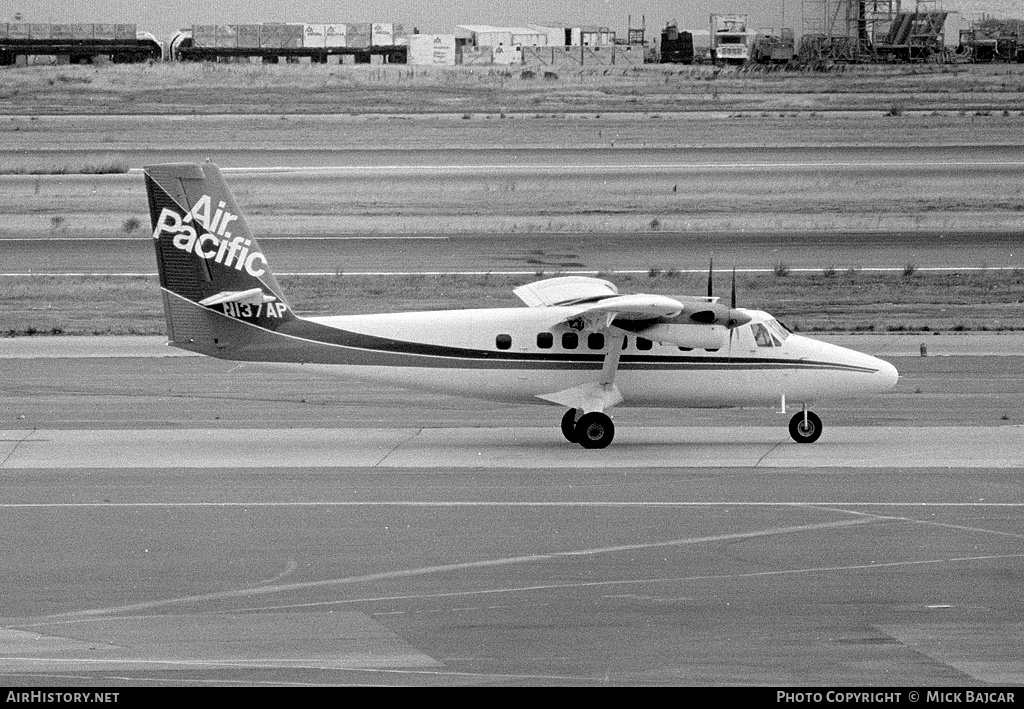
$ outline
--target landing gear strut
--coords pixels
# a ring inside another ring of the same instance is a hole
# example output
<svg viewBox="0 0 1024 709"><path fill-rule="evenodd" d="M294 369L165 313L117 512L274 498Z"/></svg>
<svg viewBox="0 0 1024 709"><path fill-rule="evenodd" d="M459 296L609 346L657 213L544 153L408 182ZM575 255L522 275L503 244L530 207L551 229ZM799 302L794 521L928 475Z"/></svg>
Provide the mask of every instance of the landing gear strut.
<svg viewBox="0 0 1024 709"><path fill-rule="evenodd" d="M822 423L819 417L811 411L805 409L793 416L789 423L789 432L794 441L798 443L814 443L820 436L823 429Z"/></svg>

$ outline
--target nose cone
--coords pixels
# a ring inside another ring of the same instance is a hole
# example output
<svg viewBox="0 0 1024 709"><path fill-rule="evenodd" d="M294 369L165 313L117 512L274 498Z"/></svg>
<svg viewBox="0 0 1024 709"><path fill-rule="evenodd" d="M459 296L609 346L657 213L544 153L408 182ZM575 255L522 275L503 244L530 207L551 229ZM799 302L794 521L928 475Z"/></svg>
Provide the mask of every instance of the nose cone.
<svg viewBox="0 0 1024 709"><path fill-rule="evenodd" d="M884 393L893 388L898 380L898 373L895 367L888 362L868 354L808 338L797 340L795 335L786 340L788 346L802 348L801 353L806 352L804 358L831 365L823 371L823 376L816 383L824 387L821 396L842 397L854 397Z"/></svg>

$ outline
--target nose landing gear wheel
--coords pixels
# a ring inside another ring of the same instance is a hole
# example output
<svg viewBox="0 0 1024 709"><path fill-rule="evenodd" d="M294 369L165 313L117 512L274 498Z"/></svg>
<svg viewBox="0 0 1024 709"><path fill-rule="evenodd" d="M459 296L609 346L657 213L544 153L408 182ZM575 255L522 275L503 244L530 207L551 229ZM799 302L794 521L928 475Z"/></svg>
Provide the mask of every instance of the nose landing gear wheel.
<svg viewBox="0 0 1024 709"><path fill-rule="evenodd" d="M820 436L823 429L822 423L819 417L811 411L797 413L789 422L789 432L794 441L798 443L814 443Z"/></svg>
<svg viewBox="0 0 1024 709"><path fill-rule="evenodd" d="M606 414L598 412L592 412L583 415L576 423L575 431L576 441L585 448L594 449L607 447L611 443L614 436L614 425L611 419Z"/></svg>

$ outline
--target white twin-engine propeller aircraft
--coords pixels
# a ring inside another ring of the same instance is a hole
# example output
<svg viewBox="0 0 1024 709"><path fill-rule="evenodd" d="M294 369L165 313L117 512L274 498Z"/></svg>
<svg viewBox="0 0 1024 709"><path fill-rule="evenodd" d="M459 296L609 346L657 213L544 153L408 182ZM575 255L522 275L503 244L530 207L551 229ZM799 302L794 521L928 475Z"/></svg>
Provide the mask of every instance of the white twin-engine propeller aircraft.
<svg viewBox="0 0 1024 709"><path fill-rule="evenodd" d="M787 400L802 405L788 426L795 442L815 442L823 431L820 419L806 407L813 400L880 393L894 386L899 375L893 365L872 356L793 334L766 312L733 307L727 307L710 296L669 297L660 295L622 294L608 280L574 276L553 278L521 286L513 291L529 307L300 318L293 313L216 165L206 164L158 164L144 169L170 345L227 360L287 363L320 368L341 376L443 393L507 402L549 402L567 408L560 425L565 438L586 448L603 448L611 443L615 430L608 412L616 405L699 408L778 405L784 413Z"/></svg>

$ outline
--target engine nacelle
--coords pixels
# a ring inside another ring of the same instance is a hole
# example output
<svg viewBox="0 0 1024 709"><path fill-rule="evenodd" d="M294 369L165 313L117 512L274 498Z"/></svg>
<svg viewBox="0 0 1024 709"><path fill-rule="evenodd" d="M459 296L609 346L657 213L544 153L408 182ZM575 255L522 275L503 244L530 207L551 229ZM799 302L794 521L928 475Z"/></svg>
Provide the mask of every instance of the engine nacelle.
<svg viewBox="0 0 1024 709"><path fill-rule="evenodd" d="M693 349L718 350L727 345L728 339L728 329L720 325L702 325L679 323L656 323L646 327L629 330L638 337L642 337L658 343Z"/></svg>

